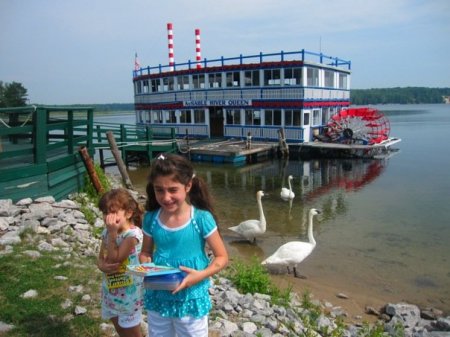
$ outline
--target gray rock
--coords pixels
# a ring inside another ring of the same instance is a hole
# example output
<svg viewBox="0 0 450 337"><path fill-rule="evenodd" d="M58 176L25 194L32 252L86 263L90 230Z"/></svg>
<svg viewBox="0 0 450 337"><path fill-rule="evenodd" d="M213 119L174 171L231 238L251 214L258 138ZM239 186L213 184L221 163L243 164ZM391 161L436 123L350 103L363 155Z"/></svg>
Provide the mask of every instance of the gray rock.
<svg viewBox="0 0 450 337"><path fill-rule="evenodd" d="M28 206L33 203L33 200L30 198L26 198L19 200L16 204L16 206Z"/></svg>
<svg viewBox="0 0 450 337"><path fill-rule="evenodd" d="M87 311L87 309L85 307L79 306L78 305L76 306L74 311L75 315L84 315Z"/></svg>
<svg viewBox="0 0 450 337"><path fill-rule="evenodd" d="M7 332L13 329L14 327L14 325L5 323L1 321L0 322L0 334L5 333L3 332Z"/></svg>
<svg viewBox="0 0 450 337"><path fill-rule="evenodd" d="M0 231L4 231L8 229L8 227L14 224L15 224L15 218L10 216L4 216L0 217Z"/></svg>
<svg viewBox="0 0 450 337"><path fill-rule="evenodd" d="M14 231L12 232L8 232L3 235L0 239L0 245L6 246L7 245L13 245L21 243L21 239L18 231Z"/></svg>
<svg viewBox="0 0 450 337"><path fill-rule="evenodd" d="M65 300L62 304L61 302L61 307L62 309L66 309L70 308L73 304L71 300L69 299L65 299Z"/></svg>
<svg viewBox="0 0 450 337"><path fill-rule="evenodd" d="M55 249L52 245L47 242L43 241L42 241L37 245L38 250L43 251L45 251L50 252L55 250Z"/></svg>
<svg viewBox="0 0 450 337"><path fill-rule="evenodd" d="M29 290L20 296L26 299L33 298L37 297L38 295L37 291L33 289Z"/></svg>
<svg viewBox="0 0 450 337"><path fill-rule="evenodd" d="M55 198L52 196L44 196L46 197L42 197L35 199L36 204L37 203L46 203L51 204L55 203Z"/></svg>
<svg viewBox="0 0 450 337"><path fill-rule="evenodd" d="M31 250L27 250L23 252L23 254L31 258L32 259L36 259L40 257L41 257L41 253L39 251Z"/></svg>
<svg viewBox="0 0 450 337"><path fill-rule="evenodd" d="M245 333L252 334L258 329L258 328L255 323L251 322L244 322L242 325L242 329Z"/></svg>

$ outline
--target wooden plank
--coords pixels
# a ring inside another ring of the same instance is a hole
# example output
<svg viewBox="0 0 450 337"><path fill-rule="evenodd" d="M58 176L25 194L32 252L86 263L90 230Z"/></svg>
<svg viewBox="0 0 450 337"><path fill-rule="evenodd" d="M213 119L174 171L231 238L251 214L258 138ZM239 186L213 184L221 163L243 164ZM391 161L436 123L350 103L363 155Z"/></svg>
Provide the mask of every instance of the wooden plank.
<svg viewBox="0 0 450 337"><path fill-rule="evenodd" d="M54 196L56 200L61 200L59 199L65 198L70 194L78 191L82 189L84 185L84 176L82 175L78 175L71 178L51 187L49 187L49 194L53 195Z"/></svg>
<svg viewBox="0 0 450 337"><path fill-rule="evenodd" d="M49 161L48 162L48 170L49 172L53 172L68 166L81 162L81 158L79 154L77 153L73 153L75 154L68 154L62 157Z"/></svg>
<svg viewBox="0 0 450 337"><path fill-rule="evenodd" d="M45 173L40 175L36 175L4 182L0 182L0 192L1 198L11 199L15 202L21 199L29 197L34 198L42 196L48 195L47 178Z"/></svg>
<svg viewBox="0 0 450 337"><path fill-rule="evenodd" d="M42 175L47 173L47 164L41 164L39 165L27 165L22 167L18 167L6 169L0 169L0 182L9 181L13 181L18 179L22 179L35 176Z"/></svg>
<svg viewBox="0 0 450 337"><path fill-rule="evenodd" d="M83 163L76 163L76 164L68 166L64 168L51 172L49 172L48 177L48 184L51 189L56 185L60 184L66 181L71 180L75 177L77 179L83 179L84 174L86 170Z"/></svg>

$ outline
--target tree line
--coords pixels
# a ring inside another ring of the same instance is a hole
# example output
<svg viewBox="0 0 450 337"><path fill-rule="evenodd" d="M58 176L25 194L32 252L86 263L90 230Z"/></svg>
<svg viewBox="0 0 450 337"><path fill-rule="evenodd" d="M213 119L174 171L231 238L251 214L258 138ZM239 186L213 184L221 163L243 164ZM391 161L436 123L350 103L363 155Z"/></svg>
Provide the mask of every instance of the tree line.
<svg viewBox="0 0 450 337"><path fill-rule="evenodd" d="M440 103L444 103L444 96L450 96L450 88L438 88L416 87L396 87L392 88L356 89L351 90L351 95L350 95L352 104L356 105L379 104L417 104Z"/></svg>
<svg viewBox="0 0 450 337"><path fill-rule="evenodd" d="M450 88L405 87L396 87L392 88L356 89L352 89L350 93L351 103L355 105L380 104L417 104L440 103L444 103L444 97L450 97ZM22 84L17 82L7 83L0 82L0 108L7 107L19 107L27 105L28 96L27 90ZM92 104L87 105L94 108L98 111L110 112L121 111L130 111L134 110L134 103L107 103L105 104ZM78 106L88 106L84 104Z"/></svg>

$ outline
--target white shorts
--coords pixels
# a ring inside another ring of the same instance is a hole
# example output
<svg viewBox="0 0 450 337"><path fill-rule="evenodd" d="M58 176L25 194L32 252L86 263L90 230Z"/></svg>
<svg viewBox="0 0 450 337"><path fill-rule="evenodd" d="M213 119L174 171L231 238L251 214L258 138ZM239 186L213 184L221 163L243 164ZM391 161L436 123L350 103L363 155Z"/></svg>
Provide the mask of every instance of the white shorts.
<svg viewBox="0 0 450 337"><path fill-rule="evenodd" d="M140 310L135 312L131 314L118 314L120 315L115 314L103 309L102 312L102 318L105 319L110 319L114 317L118 317L118 323L120 327L125 328L130 328L139 325L142 319L142 314Z"/></svg>
<svg viewBox="0 0 450 337"><path fill-rule="evenodd" d="M183 337L208 337L208 316L204 316L200 318L195 318L190 316L179 318L163 317L158 313L154 311L148 311L148 329L149 337L176 337L174 336Z"/></svg>

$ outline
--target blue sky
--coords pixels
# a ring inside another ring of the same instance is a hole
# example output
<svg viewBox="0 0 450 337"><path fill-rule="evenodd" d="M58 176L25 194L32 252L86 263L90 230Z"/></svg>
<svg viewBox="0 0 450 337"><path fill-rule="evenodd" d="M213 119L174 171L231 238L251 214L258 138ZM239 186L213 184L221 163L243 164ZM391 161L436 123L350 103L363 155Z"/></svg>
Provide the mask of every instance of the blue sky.
<svg viewBox="0 0 450 337"><path fill-rule="evenodd" d="M0 0L0 82L21 82L27 88L31 104L50 104L133 103L132 78L135 51L142 66L168 64L168 52L166 23L173 23L175 61L180 63L195 59L195 27L201 30L202 58L234 57L239 55L288 51L309 50L352 61L352 89L406 86L450 87L450 0L313 0L193 0L189 1L115 0Z"/></svg>

